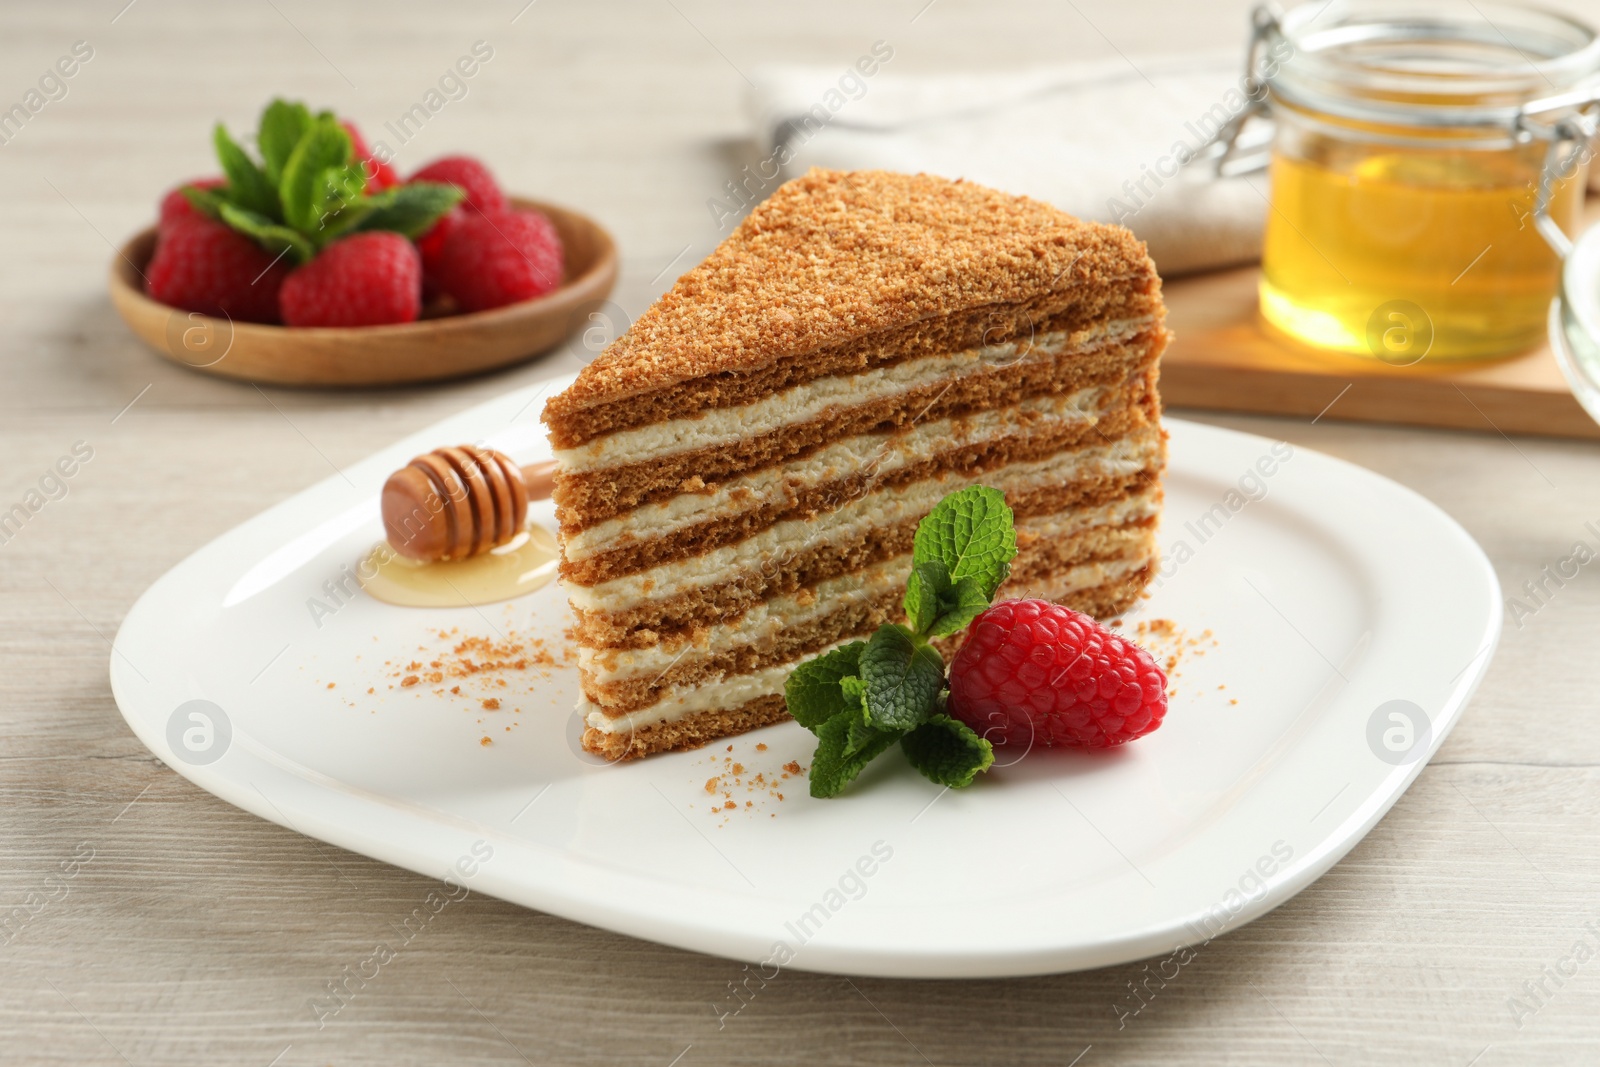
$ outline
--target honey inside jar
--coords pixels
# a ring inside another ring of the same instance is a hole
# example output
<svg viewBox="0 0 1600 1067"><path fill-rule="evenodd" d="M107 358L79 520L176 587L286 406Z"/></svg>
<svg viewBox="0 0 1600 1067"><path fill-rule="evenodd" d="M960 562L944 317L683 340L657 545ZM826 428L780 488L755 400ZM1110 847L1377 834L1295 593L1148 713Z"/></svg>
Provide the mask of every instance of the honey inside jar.
<svg viewBox="0 0 1600 1067"><path fill-rule="evenodd" d="M1400 361L1414 353L1436 358L1492 357L1525 349L1544 338L1549 303L1558 283L1559 260L1532 223L1534 189L1543 155L1543 145L1530 152L1498 154L1400 150L1365 153L1329 152L1317 161L1277 153L1271 165L1273 211L1267 220L1260 296L1262 313L1273 325L1300 340L1325 348ZM1557 183L1550 213L1572 230L1581 186L1576 179Z"/></svg>
<svg viewBox="0 0 1600 1067"><path fill-rule="evenodd" d="M1583 26L1539 11L1500 7L1484 16L1449 4L1344 5L1320 24L1301 7L1280 26L1294 53L1267 82L1276 131L1271 159L1271 202L1263 245L1260 309L1267 323L1305 344L1404 365L1429 360L1493 358L1522 351L1544 338L1549 305L1557 288L1560 262L1532 217L1550 144L1519 122L1519 111L1592 74L1600 62L1600 41ZM1575 231L1585 175L1582 157L1547 185L1550 216L1569 233Z"/></svg>

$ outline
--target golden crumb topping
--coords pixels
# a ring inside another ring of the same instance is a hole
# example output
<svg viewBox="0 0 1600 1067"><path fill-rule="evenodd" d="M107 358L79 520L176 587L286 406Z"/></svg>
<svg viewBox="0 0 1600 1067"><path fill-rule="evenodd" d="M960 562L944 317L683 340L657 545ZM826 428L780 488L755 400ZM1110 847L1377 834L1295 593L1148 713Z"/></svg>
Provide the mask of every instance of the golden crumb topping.
<svg viewBox="0 0 1600 1067"><path fill-rule="evenodd" d="M717 372L743 372L871 333L992 304L1016 302L1085 284L1155 286L1155 271L1142 243L1123 227L1084 222L1046 204L962 181L877 171L845 172L815 169L783 185L754 209L712 254L685 275L546 407L546 420Z"/></svg>

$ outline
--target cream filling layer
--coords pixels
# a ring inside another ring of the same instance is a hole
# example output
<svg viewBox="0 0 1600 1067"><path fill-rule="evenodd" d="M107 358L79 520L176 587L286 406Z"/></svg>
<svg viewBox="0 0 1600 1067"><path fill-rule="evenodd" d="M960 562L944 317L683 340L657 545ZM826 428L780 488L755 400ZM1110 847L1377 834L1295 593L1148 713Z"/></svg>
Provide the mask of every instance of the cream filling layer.
<svg viewBox="0 0 1600 1067"><path fill-rule="evenodd" d="M862 473L883 476L960 448L1005 438L1038 417L1057 423L1095 424L1104 414L1104 388L1096 386L1059 396L1035 397L1004 408L990 409L964 417L935 420L897 434L870 434L846 438L795 461L731 478L709 492L681 493L658 503L645 504L564 537L562 550L568 560L580 560L643 539L667 536L683 528L745 512L772 501L791 506L802 492Z"/></svg>
<svg viewBox="0 0 1600 1067"><path fill-rule="evenodd" d="M770 642L786 629L807 626L844 608L875 600L890 591L903 590L912 563L909 554L865 566L859 571L822 582L803 594L776 597L756 605L735 620L711 626L693 638L682 637L643 649L579 649L579 667L598 681L611 682L643 676L660 676L674 665ZM1065 538L1096 527L1119 526L1155 517L1160 512L1161 490L1157 485L1094 508L1074 509L1020 521L1018 532L1044 538Z"/></svg>
<svg viewBox="0 0 1600 1067"><path fill-rule="evenodd" d="M1157 561L1159 557L1152 532L1148 552L1117 559L1096 561L1068 568L1051 576L1030 582L1014 589L1006 588L1006 596L1028 595L1051 600L1060 600L1076 592L1093 588L1127 576Z"/></svg>
<svg viewBox="0 0 1600 1067"><path fill-rule="evenodd" d="M1086 353L1128 339L1154 324L1154 316L1111 320L1076 332L1058 331L1037 336L1029 341L983 346L958 352L914 359L853 374L829 376L806 382L742 405L711 409L693 417L684 417L618 431L575 448L558 450L553 454L565 472L589 471L630 464L671 454L727 444L814 419L832 407L853 407L932 385L990 372L994 367L1009 364L1033 350L1052 356Z"/></svg>
<svg viewBox="0 0 1600 1067"><path fill-rule="evenodd" d="M606 733L622 733L663 722L680 720L701 712L734 708L757 698L781 693L788 675L795 663L786 663L722 681L666 691L657 703L621 716L609 717L587 698L580 699L577 710L584 712L587 725Z"/></svg>
<svg viewBox="0 0 1600 1067"><path fill-rule="evenodd" d="M738 542L591 586L565 583L570 603L577 609L595 612L625 611L650 601L662 601L727 581L730 576L762 568L772 574L803 549L862 540L870 530L922 517L952 490L978 481L1004 492L1023 492L1049 485L1062 485L1091 476L1125 477L1158 465L1163 445L1159 428L1153 426L1108 443L1063 453L1042 460L1008 465L975 478L971 473L951 471L937 477L878 490L849 501L823 517L784 520Z"/></svg>
<svg viewBox="0 0 1600 1067"><path fill-rule="evenodd" d="M605 733L622 733L663 722L680 720L702 712L735 708L757 698L781 693L789 673L797 661L694 686L672 688L664 691L661 699L649 706L620 716L608 717L599 706L585 698L579 701L578 709L584 713L586 724ZM1094 587L1135 572L1148 564L1152 556L1142 555L1123 559L1092 562L1069 568L1048 583L1052 595L1058 597Z"/></svg>
<svg viewBox="0 0 1600 1067"><path fill-rule="evenodd" d="M648 675L659 676L675 664L773 641L785 628L809 625L844 608L871 601L891 590L903 589L910 568L909 555L874 563L855 572L819 583L804 593L772 598L749 609L733 621L713 625L693 638L683 637L641 649L599 649L579 647L579 668L597 680L608 682Z"/></svg>
<svg viewBox="0 0 1600 1067"><path fill-rule="evenodd" d="M1027 533L1043 539L1054 539L1072 536L1096 527L1115 527L1159 517L1165 495L1163 488L1157 483L1145 489L1094 508L1070 509L1053 514L1030 517L1017 522L1018 533Z"/></svg>

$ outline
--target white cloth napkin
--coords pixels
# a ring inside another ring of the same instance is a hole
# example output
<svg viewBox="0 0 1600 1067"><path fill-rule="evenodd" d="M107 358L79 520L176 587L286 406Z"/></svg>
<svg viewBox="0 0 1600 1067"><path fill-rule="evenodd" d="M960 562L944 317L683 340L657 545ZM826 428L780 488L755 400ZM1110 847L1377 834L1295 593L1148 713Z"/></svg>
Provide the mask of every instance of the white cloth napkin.
<svg viewBox="0 0 1600 1067"><path fill-rule="evenodd" d="M792 178L812 166L928 173L971 181L1049 202L1081 218L1126 224L1148 244L1152 257L1165 276L1258 260L1267 204L1263 176L1217 179L1208 159L1178 169L1175 152L1180 144L1192 153L1223 118L1243 108L1240 56L1233 54L1129 62L1125 60L994 74L901 75L882 65L869 77L852 68L769 66L753 70L746 104L767 152L764 171Z"/></svg>

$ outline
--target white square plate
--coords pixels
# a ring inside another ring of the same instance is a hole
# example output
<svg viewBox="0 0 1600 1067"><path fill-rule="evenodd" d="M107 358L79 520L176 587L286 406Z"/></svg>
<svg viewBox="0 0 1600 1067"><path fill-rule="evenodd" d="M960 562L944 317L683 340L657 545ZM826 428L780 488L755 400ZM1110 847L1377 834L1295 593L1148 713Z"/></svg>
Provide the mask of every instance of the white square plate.
<svg viewBox="0 0 1600 1067"><path fill-rule="evenodd" d="M485 609L413 610L330 591L381 536L377 492L392 469L436 446L477 440L527 463L550 455L537 414L562 380L508 394L418 433L258 516L197 552L158 581L132 608L115 641L110 682L123 715L150 750L199 786L256 815L350 850L561 916L660 942L777 967L889 976L1000 976L1089 968L1163 953L1244 923L1283 902L1339 860L1395 802L1448 732L1488 665L1502 622L1498 583L1482 551L1454 521L1421 497L1364 469L1279 442L1170 419L1171 456L1162 539L1165 561L1152 596L1124 625L1165 618L1187 637L1168 718L1156 733L1111 753L1037 751L959 791L941 791L889 752L838 799L817 802L782 765L809 762L812 735L788 722L715 746L611 767L576 747L577 672L567 665L517 672L509 690L396 685L396 664L438 654L437 631L543 640L560 661L569 612L558 587ZM740 762L741 781L706 785ZM482 710L482 695L503 696L500 711ZM548 500L532 514L553 526Z"/></svg>

